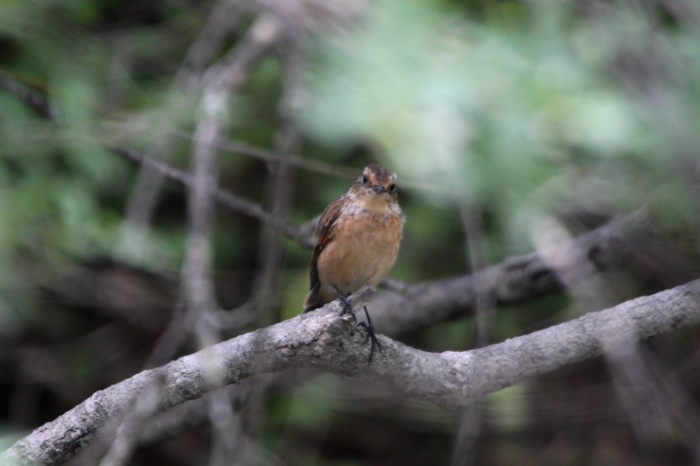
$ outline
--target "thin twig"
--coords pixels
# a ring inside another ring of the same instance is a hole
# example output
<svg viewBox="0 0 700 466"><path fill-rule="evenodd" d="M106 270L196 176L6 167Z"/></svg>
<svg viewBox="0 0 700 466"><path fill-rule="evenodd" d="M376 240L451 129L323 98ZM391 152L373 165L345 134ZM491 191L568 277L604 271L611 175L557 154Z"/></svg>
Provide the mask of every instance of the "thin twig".
<svg viewBox="0 0 700 466"><path fill-rule="evenodd" d="M453 442L451 464L457 466L472 464L476 453L479 438L484 420L485 400L477 400L462 410L459 419ZM465 238L466 247L468 251L471 270L481 270L487 265L486 248L484 237L482 213L478 206L460 203L458 207ZM474 287L475 295L473 317L473 347L478 348L486 346L491 342L495 305L492 301L488 288L488 284L484 282L477 282Z"/></svg>
<svg viewBox="0 0 700 466"><path fill-rule="evenodd" d="M44 95L31 88L20 83L18 80L14 79L4 72L0 70L0 87L2 87L16 96L39 117L48 120L56 120L59 116L58 112L49 102Z"/></svg>
<svg viewBox="0 0 700 466"><path fill-rule="evenodd" d="M243 142L228 139L224 139L218 143L219 150L231 152L250 158L267 162L278 163L283 162L289 165L300 168L315 173L337 177L349 180L353 180L357 178L357 168L344 168L332 163L328 163L318 160L312 160L304 157L297 152L291 152L281 153ZM175 131L175 135L181 138L191 140L192 134L183 131Z"/></svg>
<svg viewBox="0 0 700 466"><path fill-rule="evenodd" d="M316 219L300 227L281 221L263 209L260 205L217 187L213 194L218 202L232 210L252 217L274 228L280 229L286 236L305 248L310 249L314 246L312 235ZM153 169L158 171L169 179L189 188L192 183L191 177L186 173L163 162L133 150L120 147L110 148L114 153L140 164L148 165Z"/></svg>
<svg viewBox="0 0 700 466"><path fill-rule="evenodd" d="M299 150L301 136L298 118L304 101L302 84L303 48L301 32L290 29L279 52L283 66L283 91L278 107L278 123L275 135L275 152L283 156L275 162L269 164L271 175L266 187L269 210L278 222L285 223L292 209L296 172L286 158ZM264 232L260 249L262 268L257 285L257 300L261 312L259 324L264 327L271 324L276 320L270 313L278 298L279 293L278 285L285 252L285 247L278 229L271 229Z"/></svg>
<svg viewBox="0 0 700 466"><path fill-rule="evenodd" d="M231 53L220 63L209 68L204 75L204 90L199 112L201 116L195 131L192 165L192 184L188 192L188 232L186 244L185 261L182 274L185 299L189 314L196 316L194 329L198 347L202 349L206 348L209 355L203 362L202 370L209 385L220 385L222 356L214 347L222 339L217 327L205 318L207 310L217 308L212 272L212 255L211 236L215 198L212 194L217 192L219 142L229 124L229 108L232 97L246 81L253 68L270 48L283 36L284 26L278 17L263 13L257 17L245 36ZM210 398L208 409L210 421L214 431L210 464L214 466L243 462L247 449L241 447L246 444L238 417L233 411L227 398L221 393ZM273 212L272 217L279 218L278 212Z"/></svg>
<svg viewBox="0 0 700 466"><path fill-rule="evenodd" d="M134 450L138 443L139 435L143 426L151 416L158 406L160 398L160 391L165 378L161 377L157 382L147 388L141 396L135 400L135 405L118 427L115 437L106 453L98 465L102 466L120 466L128 464Z"/></svg>
<svg viewBox="0 0 700 466"><path fill-rule="evenodd" d="M278 53L282 62L282 81L283 91L278 106L278 123L275 134L275 151L283 156L275 162L268 164L271 174L266 185L266 197L270 212L280 221L285 221L292 211L296 171L286 157L298 152L301 141L301 134L298 119L304 103L302 80L303 60L305 36L302 31L289 27L284 41L280 45ZM259 251L260 260L262 267L255 280L255 300L259 307L258 326L264 328L279 320L280 284L286 251L286 245L279 229L265 229L262 235ZM255 438L262 433L266 416L267 386L262 380L256 388L250 392L250 397L247 401L245 413L245 422L248 434Z"/></svg>
<svg viewBox="0 0 700 466"><path fill-rule="evenodd" d="M201 91L197 85L201 80L206 67L220 51L226 38L235 29L242 18L240 14L236 14L238 8L235 1L219 0L213 6L199 35L187 50L183 65L175 77L169 89L166 101L166 108L172 107L174 102L183 101L183 94L193 97ZM127 229L123 231L122 239L127 239L129 233L128 228L139 227L147 227L151 222L163 179L162 174L143 165L137 177L126 207L124 225ZM157 159L167 162L175 151L176 141L172 134L165 133L160 139L156 139L153 150Z"/></svg>

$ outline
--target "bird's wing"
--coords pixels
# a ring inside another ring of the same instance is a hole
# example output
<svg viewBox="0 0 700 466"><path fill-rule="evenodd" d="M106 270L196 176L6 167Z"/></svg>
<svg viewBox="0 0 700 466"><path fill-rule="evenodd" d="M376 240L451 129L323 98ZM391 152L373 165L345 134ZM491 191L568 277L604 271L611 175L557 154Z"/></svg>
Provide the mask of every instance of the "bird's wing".
<svg viewBox="0 0 700 466"><path fill-rule="evenodd" d="M319 256L326 246L333 238L333 231L342 209L346 202L345 196L341 196L330 204L323 213L318 223L314 234L317 239L310 265L310 296L320 291L320 282L317 264ZM311 310L309 307L306 311Z"/></svg>

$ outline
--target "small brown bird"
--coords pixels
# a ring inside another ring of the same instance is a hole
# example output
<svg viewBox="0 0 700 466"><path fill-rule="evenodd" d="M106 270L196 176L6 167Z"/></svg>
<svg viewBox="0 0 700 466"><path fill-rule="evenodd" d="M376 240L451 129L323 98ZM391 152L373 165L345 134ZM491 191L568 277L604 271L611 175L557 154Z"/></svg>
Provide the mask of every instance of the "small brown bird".
<svg viewBox="0 0 700 466"><path fill-rule="evenodd" d="M363 173L346 193L331 203L324 211L315 230L316 244L310 266L310 291L304 302L305 313L317 308L340 297L349 310L345 297L366 285L376 285L387 275L397 258L405 220L398 203L398 195L396 187L396 174L378 164L370 164L364 168Z"/></svg>

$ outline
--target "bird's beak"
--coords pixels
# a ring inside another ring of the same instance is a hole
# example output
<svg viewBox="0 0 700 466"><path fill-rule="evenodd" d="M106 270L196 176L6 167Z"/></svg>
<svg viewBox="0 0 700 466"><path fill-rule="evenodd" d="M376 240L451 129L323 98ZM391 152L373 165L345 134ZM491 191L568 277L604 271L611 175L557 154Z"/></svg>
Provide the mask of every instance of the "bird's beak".
<svg viewBox="0 0 700 466"><path fill-rule="evenodd" d="M380 194L384 192L385 190L385 188L383 186L379 185L375 186L373 188L377 194Z"/></svg>

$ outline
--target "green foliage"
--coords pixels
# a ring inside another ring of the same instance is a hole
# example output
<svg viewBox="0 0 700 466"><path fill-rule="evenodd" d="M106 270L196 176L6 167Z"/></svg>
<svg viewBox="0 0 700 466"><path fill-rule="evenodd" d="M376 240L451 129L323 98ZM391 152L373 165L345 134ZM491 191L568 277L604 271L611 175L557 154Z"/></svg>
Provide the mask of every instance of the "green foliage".
<svg viewBox="0 0 700 466"><path fill-rule="evenodd" d="M529 8L516 8L509 4L491 7L487 23L436 2L380 1L361 30L320 44L314 72L310 74L314 99L306 119L310 133L327 144L358 138L376 140L387 150L390 164L402 175L426 189L418 191L434 201L468 205L488 203L496 212L502 224L524 227L521 223L512 223L514 212L557 209L566 200L603 207L611 214L643 205L651 192L680 187L659 208L663 211L688 201L673 161L686 156L700 143L696 129L700 121L698 112L699 48L689 45L698 39L696 29L672 31L660 37L644 12L617 3L609 11L582 16L572 5L538 1Z"/></svg>

